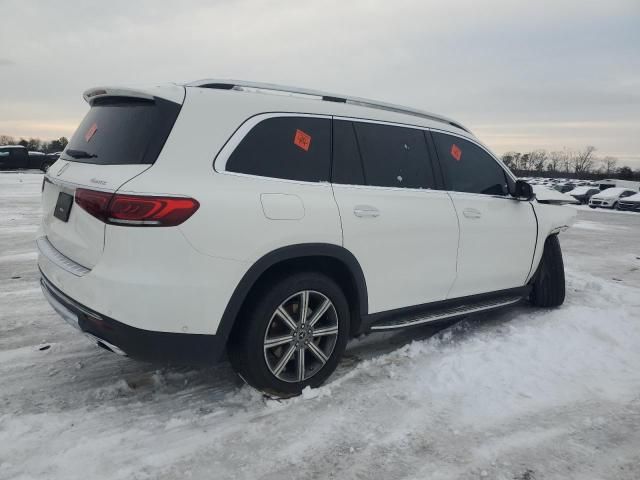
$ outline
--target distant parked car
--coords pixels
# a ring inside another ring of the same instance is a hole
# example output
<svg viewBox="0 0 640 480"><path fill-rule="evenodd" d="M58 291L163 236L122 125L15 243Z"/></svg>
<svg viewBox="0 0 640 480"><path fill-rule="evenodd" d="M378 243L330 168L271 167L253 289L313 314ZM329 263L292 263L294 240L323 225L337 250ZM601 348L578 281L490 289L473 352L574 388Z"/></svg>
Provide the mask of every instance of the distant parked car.
<svg viewBox="0 0 640 480"><path fill-rule="evenodd" d="M635 211L640 212L640 193L626 197L623 199L619 200L618 206L618 210L631 211Z"/></svg>
<svg viewBox="0 0 640 480"><path fill-rule="evenodd" d="M620 199L635 195L638 192L627 188L612 187L602 191L600 193L593 195L589 201L589 207L594 208L600 207L605 208L616 209Z"/></svg>
<svg viewBox="0 0 640 480"><path fill-rule="evenodd" d="M574 189L575 188L575 184L571 183L560 183L554 186L554 188L562 193L566 193Z"/></svg>
<svg viewBox="0 0 640 480"><path fill-rule="evenodd" d="M597 187L583 186L578 186L572 190L567 193L577 200L582 204L587 204L592 196L599 193L601 191Z"/></svg>
<svg viewBox="0 0 640 480"><path fill-rule="evenodd" d="M9 145L7 146L0 146L0 170L36 169L46 172L48 169L57 159L42 152L29 151L24 146L18 145Z"/></svg>

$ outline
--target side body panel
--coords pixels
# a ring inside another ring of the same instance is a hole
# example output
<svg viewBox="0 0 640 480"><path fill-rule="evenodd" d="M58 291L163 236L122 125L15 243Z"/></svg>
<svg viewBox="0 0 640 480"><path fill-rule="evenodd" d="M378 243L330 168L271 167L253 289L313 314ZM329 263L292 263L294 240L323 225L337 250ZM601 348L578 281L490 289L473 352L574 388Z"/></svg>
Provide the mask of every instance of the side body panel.
<svg viewBox="0 0 640 480"><path fill-rule="evenodd" d="M458 224L452 203L445 191L342 185L334 185L335 197L339 207L344 235L344 247L355 255L365 274L369 295L369 312L372 313L436 301L444 299L456 276L456 258L458 239ZM376 216L366 215L368 208L377 210Z"/></svg>
<svg viewBox="0 0 640 480"><path fill-rule="evenodd" d="M536 244L537 227L535 215L529 202L524 202L506 197L495 197L490 195L455 192L450 192L460 223L460 240L457 265L458 277L447 298L455 298L523 286L526 282Z"/></svg>

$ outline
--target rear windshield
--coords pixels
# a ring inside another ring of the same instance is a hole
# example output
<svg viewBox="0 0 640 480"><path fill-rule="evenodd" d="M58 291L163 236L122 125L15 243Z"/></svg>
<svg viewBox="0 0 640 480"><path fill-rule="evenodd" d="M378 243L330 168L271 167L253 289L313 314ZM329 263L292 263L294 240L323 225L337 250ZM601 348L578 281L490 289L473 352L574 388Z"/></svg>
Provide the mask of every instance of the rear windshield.
<svg viewBox="0 0 640 480"><path fill-rule="evenodd" d="M155 162L171 130L180 110L180 105L163 99L144 100L121 97L108 97L96 100L74 134L61 157L65 160L86 163L111 165L118 164L151 164Z"/></svg>

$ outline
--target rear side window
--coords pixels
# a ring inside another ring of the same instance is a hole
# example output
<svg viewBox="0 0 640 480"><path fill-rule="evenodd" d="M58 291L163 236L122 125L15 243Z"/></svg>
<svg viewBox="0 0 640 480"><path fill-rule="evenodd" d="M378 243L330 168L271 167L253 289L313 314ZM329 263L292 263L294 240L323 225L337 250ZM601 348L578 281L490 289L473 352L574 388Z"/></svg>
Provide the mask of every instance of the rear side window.
<svg viewBox="0 0 640 480"><path fill-rule="evenodd" d="M437 153L444 172L447 189L453 191L497 195L506 195L508 191L507 181L505 172L496 161L486 151L475 144L462 138L449 135L443 133L433 132Z"/></svg>
<svg viewBox="0 0 640 480"><path fill-rule="evenodd" d="M153 101L121 97L108 97L96 100L71 139L61 158L65 160L86 163L110 165L119 164L153 164L160 153L180 111L180 104L157 98Z"/></svg>
<svg viewBox="0 0 640 480"><path fill-rule="evenodd" d="M334 175L333 179L334 183L361 184L376 186L410 188L434 188L433 173L423 130L402 127L360 122L336 121L334 128Z"/></svg>
<svg viewBox="0 0 640 480"><path fill-rule="evenodd" d="M246 135L227 160L226 171L276 178L314 182L329 182L330 172L331 120L323 118L303 117L273 117L260 122Z"/></svg>

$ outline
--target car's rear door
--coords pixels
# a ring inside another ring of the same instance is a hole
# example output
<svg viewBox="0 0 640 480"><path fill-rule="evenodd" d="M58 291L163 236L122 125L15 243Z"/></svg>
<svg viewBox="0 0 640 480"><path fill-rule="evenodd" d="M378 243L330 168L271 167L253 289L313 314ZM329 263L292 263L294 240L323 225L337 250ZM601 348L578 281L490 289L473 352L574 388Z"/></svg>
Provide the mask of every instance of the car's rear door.
<svg viewBox="0 0 640 480"><path fill-rule="evenodd" d="M344 247L353 253L362 267L367 284L370 313L423 304L444 299L455 278L458 237L458 223L451 200L445 191L435 190L436 183L424 129L335 118L333 124L333 160L332 183L342 222Z"/></svg>
<svg viewBox="0 0 640 480"><path fill-rule="evenodd" d="M432 131L432 135L448 191L455 207L460 226L460 239L458 251L457 278L447 298L456 298L524 286L531 268L537 237L537 221L530 202L516 200L508 195L507 174L499 163L480 145L470 140L449 133Z"/></svg>

